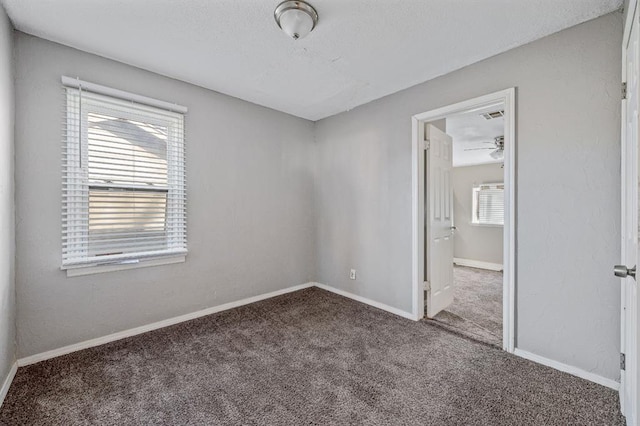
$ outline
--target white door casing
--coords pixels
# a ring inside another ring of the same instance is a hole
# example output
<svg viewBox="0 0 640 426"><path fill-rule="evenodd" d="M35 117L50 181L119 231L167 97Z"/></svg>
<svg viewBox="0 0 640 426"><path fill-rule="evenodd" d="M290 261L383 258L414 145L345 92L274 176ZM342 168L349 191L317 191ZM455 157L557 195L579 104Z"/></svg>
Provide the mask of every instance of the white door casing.
<svg viewBox="0 0 640 426"><path fill-rule="evenodd" d="M425 209L427 221L426 231L427 251L426 285L427 291L427 316L431 318L451 304L454 296L453 277L453 246L452 223L452 201L453 197L452 180L453 161L452 156L452 148L453 142L451 137L431 124L426 124L427 145L426 156L427 192L426 196L427 204Z"/></svg>
<svg viewBox="0 0 640 426"><path fill-rule="evenodd" d="M413 306L412 311L414 320L421 320L425 315L425 254L427 243L424 232L427 215L425 208L425 174L426 164L424 152L425 123L443 119L451 115L491 106L500 106L504 109L505 127L504 166L505 180L505 204L503 282L503 349L514 353L516 340L515 313L516 300L515 296L516 280L515 268L516 262L515 240L516 234L516 189L515 181L516 137L515 120L516 88L510 88L503 90L412 115L412 179L411 183L412 195L412 264Z"/></svg>
<svg viewBox="0 0 640 426"><path fill-rule="evenodd" d="M638 161L638 93L639 87L638 82L640 69L638 16L635 2L630 2L630 11L631 21L627 24L623 41L623 81L626 81L626 98L622 102L622 128L621 167L622 171L621 188L621 262L630 268L638 264L638 246L639 242L638 219ZM620 401L622 410L629 425L636 425L638 420L638 345L640 341L638 337L637 314L637 282L632 276L621 278L621 352L624 357L624 369L621 368Z"/></svg>

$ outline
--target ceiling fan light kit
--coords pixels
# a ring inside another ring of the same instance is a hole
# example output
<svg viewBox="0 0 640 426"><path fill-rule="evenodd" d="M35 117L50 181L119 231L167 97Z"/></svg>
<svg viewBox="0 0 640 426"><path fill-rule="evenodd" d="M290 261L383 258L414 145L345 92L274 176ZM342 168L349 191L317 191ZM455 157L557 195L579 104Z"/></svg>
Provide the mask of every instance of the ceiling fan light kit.
<svg viewBox="0 0 640 426"><path fill-rule="evenodd" d="M499 159L503 159L504 154L503 151L504 150L496 149L489 154L492 158L497 160Z"/></svg>
<svg viewBox="0 0 640 426"><path fill-rule="evenodd" d="M274 17L278 25L284 32L295 40L303 38L309 34L315 27L318 21L318 15L315 9L307 2L300 0L286 0L279 4L276 8L274 13Z"/></svg>

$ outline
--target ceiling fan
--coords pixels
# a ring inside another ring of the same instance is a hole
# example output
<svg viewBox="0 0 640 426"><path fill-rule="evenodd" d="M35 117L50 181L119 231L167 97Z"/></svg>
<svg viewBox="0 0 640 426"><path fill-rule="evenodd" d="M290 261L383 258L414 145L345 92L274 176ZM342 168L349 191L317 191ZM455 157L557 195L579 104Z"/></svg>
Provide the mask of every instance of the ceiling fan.
<svg viewBox="0 0 640 426"><path fill-rule="evenodd" d="M494 145L490 147L478 148L470 148L464 149L464 151L485 150L493 150L489 155L495 159L502 159L504 155L504 136L498 136L492 141L482 142L484 143Z"/></svg>

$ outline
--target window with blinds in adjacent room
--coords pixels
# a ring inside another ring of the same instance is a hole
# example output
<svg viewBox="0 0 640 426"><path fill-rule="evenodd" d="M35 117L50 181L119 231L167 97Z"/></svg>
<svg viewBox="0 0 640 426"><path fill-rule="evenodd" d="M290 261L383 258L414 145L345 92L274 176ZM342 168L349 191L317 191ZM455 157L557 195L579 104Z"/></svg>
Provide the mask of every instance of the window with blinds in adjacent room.
<svg viewBox="0 0 640 426"><path fill-rule="evenodd" d="M486 184L478 185L473 187L472 216L472 223L480 225L504 225L504 183L495 183L493 184Z"/></svg>
<svg viewBox="0 0 640 426"><path fill-rule="evenodd" d="M66 101L66 117L64 129L63 156L62 268L66 269L107 264L134 263L142 260L186 254L186 200L184 134L184 113L137 101L148 99L113 90L118 96L108 96L109 90L100 90L101 86L79 83L65 87Z"/></svg>

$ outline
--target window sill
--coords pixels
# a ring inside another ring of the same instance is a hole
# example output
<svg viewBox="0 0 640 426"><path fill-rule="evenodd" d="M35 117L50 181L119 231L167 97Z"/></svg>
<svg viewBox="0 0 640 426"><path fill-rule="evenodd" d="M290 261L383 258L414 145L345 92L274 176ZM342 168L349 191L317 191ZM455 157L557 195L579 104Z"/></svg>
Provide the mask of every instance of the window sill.
<svg viewBox="0 0 640 426"><path fill-rule="evenodd" d="M126 263L114 264L96 265L66 269L67 277L72 277L111 272L148 267L172 264L178 263L182 263L186 261L186 255L182 254L178 255L145 259L141 259L136 263Z"/></svg>

